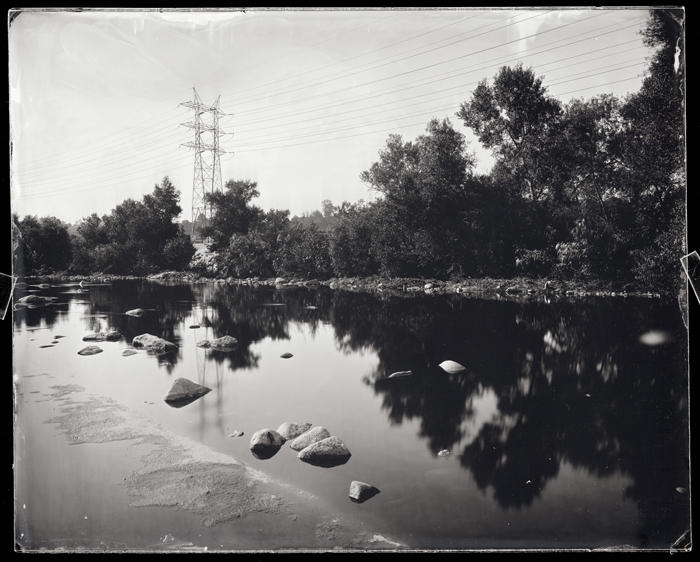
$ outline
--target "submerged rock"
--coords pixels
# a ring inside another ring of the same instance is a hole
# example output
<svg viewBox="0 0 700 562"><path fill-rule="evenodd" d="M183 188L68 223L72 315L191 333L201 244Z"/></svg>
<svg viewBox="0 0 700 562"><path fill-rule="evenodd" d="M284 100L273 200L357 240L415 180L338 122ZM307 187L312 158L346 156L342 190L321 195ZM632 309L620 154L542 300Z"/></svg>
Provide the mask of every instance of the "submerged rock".
<svg viewBox="0 0 700 562"><path fill-rule="evenodd" d="M337 437L333 436L317 442L305 448L297 454L297 458L312 465L327 468L338 466L346 463L352 455L343 442Z"/></svg>
<svg viewBox="0 0 700 562"><path fill-rule="evenodd" d="M306 432L312 427L312 423L304 423L300 424L291 422L284 422L277 430L278 433L287 440L291 440L295 439Z"/></svg>
<svg viewBox="0 0 700 562"><path fill-rule="evenodd" d="M209 341L209 347L215 350L225 351L229 351L235 349L238 345L238 341L236 338L226 335L219 338Z"/></svg>
<svg viewBox="0 0 700 562"><path fill-rule="evenodd" d="M137 354L137 353L139 353L132 349L126 349L122 354L122 356L126 356L125 357Z"/></svg>
<svg viewBox="0 0 700 562"><path fill-rule="evenodd" d="M139 317L146 313L143 309L139 308L131 310L130 310L125 313L126 314L132 316Z"/></svg>
<svg viewBox="0 0 700 562"><path fill-rule="evenodd" d="M250 449L254 456L259 459L269 459L277 453L286 439L276 431L266 428L255 433L251 439Z"/></svg>
<svg viewBox="0 0 700 562"><path fill-rule="evenodd" d="M438 366L448 373L453 374L461 372L466 371L466 368L458 363L448 360L443 362Z"/></svg>
<svg viewBox="0 0 700 562"><path fill-rule="evenodd" d="M317 442L330 437L331 436L327 429L320 426L317 426L304 433L295 439L290 444L291 448L296 451L300 451Z"/></svg>
<svg viewBox="0 0 700 562"><path fill-rule="evenodd" d="M137 336L133 339L132 344L134 348L143 348L150 349L159 354L163 354L177 350L178 346L175 344L151 334L144 334Z"/></svg>
<svg viewBox="0 0 700 562"><path fill-rule="evenodd" d="M381 492L375 487L359 481L353 481L350 486L349 495L352 502L359 503L363 503Z"/></svg>
<svg viewBox="0 0 700 562"><path fill-rule="evenodd" d="M185 378L177 378L172 384L164 399L165 402L174 407L181 407L194 401L211 391L211 389L193 382Z"/></svg>
<svg viewBox="0 0 700 562"><path fill-rule="evenodd" d="M103 351L100 347L96 346L87 346L78 352L79 355L84 356L89 356L97 354L102 352Z"/></svg>

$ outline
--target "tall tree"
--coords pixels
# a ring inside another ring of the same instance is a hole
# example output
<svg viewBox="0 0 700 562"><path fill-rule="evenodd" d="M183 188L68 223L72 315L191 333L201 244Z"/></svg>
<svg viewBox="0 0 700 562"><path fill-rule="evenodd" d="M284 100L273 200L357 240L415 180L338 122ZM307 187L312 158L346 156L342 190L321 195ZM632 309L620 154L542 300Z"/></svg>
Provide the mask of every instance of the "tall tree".
<svg viewBox="0 0 700 562"><path fill-rule="evenodd" d="M487 80L482 80L472 94L471 101L462 103L456 115L474 132L484 147L491 149L497 161L502 162L504 170L508 170L520 192L531 201L533 211L539 225L542 242L544 242L546 219L543 215L543 203L560 187L552 181L556 169L551 165L556 159L556 138L562 112L561 103L549 95L542 83L544 79L536 77L534 71L519 64L513 68L505 66L501 68L490 86Z"/></svg>

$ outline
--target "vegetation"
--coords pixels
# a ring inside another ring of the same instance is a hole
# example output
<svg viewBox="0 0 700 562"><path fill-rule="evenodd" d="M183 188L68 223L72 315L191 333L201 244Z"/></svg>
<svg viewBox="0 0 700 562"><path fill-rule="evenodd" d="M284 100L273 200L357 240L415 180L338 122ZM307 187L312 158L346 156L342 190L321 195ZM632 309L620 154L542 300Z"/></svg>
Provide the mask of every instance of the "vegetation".
<svg viewBox="0 0 700 562"><path fill-rule="evenodd" d="M496 163L488 174L475 173L476 161L463 136L447 118L430 120L424 133L412 141L391 133L377 159L359 178L378 194L376 202L336 205L325 199L321 210L290 219L287 210L264 211L252 203L259 194L257 183L247 180L228 180L223 191L205 196L214 216L198 230L217 254L219 274L238 277L288 275L317 278L336 276L467 277L553 276L558 278L608 280L658 290L674 287L685 250L684 69L676 58L677 48L684 52L682 24L674 9L651 10L642 38L652 53L641 90L623 99L607 94L564 104L549 94L542 78L521 64L501 67L491 81L483 79L455 115L493 155ZM189 237L174 220L180 214L179 195L167 178L141 201L126 200L108 215L86 217L72 238L57 218L14 217L21 235L20 247L26 271L106 272L140 274L160 269L185 269L195 251Z"/></svg>

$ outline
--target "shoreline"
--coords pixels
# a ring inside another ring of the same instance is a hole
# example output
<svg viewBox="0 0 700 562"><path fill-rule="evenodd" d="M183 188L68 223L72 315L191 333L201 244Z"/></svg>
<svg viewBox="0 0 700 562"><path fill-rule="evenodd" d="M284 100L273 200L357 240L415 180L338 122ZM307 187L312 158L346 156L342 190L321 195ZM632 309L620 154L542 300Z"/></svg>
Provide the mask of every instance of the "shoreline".
<svg viewBox="0 0 700 562"><path fill-rule="evenodd" d="M671 292L664 294L637 287L630 283L617 283L599 280L567 281L529 278L525 277L509 278L476 278L456 279L448 281L428 278L392 278L379 276L365 277L332 278L323 280L294 277L261 278L255 277L243 278L207 276L190 272L165 271L144 276L95 274L84 275L50 274L21 277L23 283L35 279L48 279L63 282L78 282L101 283L117 280L179 281L189 283L208 283L251 286L272 286L277 288L326 286L332 289L359 292L385 293L395 295L409 295L414 293L431 294L460 294L475 296L506 296L511 297L541 295L557 297L620 297L675 298Z"/></svg>

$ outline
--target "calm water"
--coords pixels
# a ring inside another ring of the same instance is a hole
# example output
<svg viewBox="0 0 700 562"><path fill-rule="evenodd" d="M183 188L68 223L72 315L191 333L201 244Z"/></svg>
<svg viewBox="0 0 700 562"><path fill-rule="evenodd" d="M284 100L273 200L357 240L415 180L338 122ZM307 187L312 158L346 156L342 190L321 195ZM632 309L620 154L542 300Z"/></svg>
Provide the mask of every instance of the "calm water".
<svg viewBox="0 0 700 562"><path fill-rule="evenodd" d="M304 288L276 289L207 284L181 284L144 281L117 281L76 291L77 285L53 285L36 293L59 297L53 305L14 312L14 364L23 400L18 421L25 429L16 481L18 504L42 502L41 510L18 518L24 544L58 544L65 538L99 539L105 532L148 542L143 525L125 525L123 514L153 508L128 508L128 500L108 486L138 466L142 450L133 449L118 466L100 466L100 454L115 444L67 445L54 426L45 423L56 403L30 403L40 379L23 377L50 372L53 384L78 384L90 392L109 396L176 431L323 498L337 512L359 514L374 529L416 548L593 548L620 544L667 549L689 526L689 492L688 472L687 335L677 304L647 298L586 299L479 299L459 295L395 297ZM346 465L325 469L301 463L287 446L269 460L257 460L248 449L254 431L277 427L286 421L320 424L344 441L353 455ZM84 455L90 469L78 491L40 466L48 459L60 466L63 455ZM212 392L183 408L173 409L162 400L172 381L181 376L212 388ZM155 334L179 345L176 354L121 356L135 335ZM118 329L121 341L99 343L105 352L89 358L76 355L86 331ZM228 334L240 340L237 350L226 353L197 348L195 342ZM361 479L382 492L361 505L347 499L350 481ZM466 366L468 371L450 376L437 366L448 359ZM87 508L99 513L101 526L85 529L82 514ZM638 338L652 329L667 332L656 345L646 345ZM186 514L173 514L168 525L192 525ZM387 380L391 372L412 370L412 377ZM122 314L138 306L147 312L140 319ZM242 438L227 438L235 430L246 432ZM80 499L56 501L60 486L61 496ZM28 293L15 290L15 300Z"/></svg>

